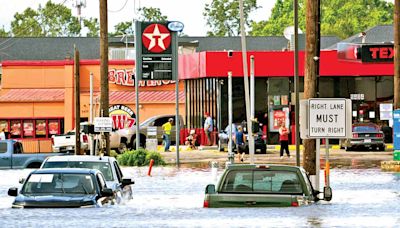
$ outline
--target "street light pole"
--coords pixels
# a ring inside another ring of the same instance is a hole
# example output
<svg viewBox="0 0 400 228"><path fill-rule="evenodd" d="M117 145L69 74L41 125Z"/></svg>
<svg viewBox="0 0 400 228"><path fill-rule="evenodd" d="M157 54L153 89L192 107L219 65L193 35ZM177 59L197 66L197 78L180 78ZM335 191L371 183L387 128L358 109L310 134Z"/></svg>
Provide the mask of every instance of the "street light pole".
<svg viewBox="0 0 400 228"><path fill-rule="evenodd" d="M250 117L250 106L249 108L250 100L249 90L248 73L247 60L246 39L245 35L244 18L244 11L243 0L239 0L240 16L240 28L241 38L242 54L243 66L244 82L245 102L246 116L247 128L248 136L249 148L250 160L250 164L254 164L254 139L252 129L252 123Z"/></svg>

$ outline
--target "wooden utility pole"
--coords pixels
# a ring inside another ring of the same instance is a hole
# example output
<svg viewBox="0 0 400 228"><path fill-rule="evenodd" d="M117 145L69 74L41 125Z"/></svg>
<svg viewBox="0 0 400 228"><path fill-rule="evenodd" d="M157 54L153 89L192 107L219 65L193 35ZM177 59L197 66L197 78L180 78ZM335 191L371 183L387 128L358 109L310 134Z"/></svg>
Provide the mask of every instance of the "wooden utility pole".
<svg viewBox="0 0 400 228"><path fill-rule="evenodd" d="M319 15L318 2L320 0L306 0L306 48L305 53L304 88L304 99L312 98L316 97L316 74L318 61L317 48L318 31L317 30L317 16ZM303 158L303 166L307 172L311 175L316 175L316 162L315 139L304 139L303 142L304 149Z"/></svg>
<svg viewBox="0 0 400 228"><path fill-rule="evenodd" d="M399 64L400 58L400 38L399 34L400 18L400 0L395 0L394 19L394 105L393 103L394 109L399 109L400 107L400 62Z"/></svg>
<svg viewBox="0 0 400 228"><path fill-rule="evenodd" d="M75 155L80 155L81 153L80 129L80 80L79 67L80 69L79 60L79 52L74 44L74 77L75 97L75 139Z"/></svg>
<svg viewBox="0 0 400 228"><path fill-rule="evenodd" d="M109 96L108 73L108 30L107 25L108 27L107 10L107 0L100 0L100 70L101 94L100 103L101 115L108 118L109 114L108 107L109 109ZM105 155L109 155L110 151L110 145L109 132L104 132L106 148Z"/></svg>

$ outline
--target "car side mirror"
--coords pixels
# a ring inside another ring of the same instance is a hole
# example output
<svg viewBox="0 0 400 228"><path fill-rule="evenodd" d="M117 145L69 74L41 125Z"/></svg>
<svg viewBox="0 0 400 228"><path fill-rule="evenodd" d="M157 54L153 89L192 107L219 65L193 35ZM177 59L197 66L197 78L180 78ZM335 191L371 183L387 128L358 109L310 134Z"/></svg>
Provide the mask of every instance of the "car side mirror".
<svg viewBox="0 0 400 228"><path fill-rule="evenodd" d="M215 185L214 184L211 184L207 185L207 186L205 190L205 194L215 194L216 193L215 189Z"/></svg>
<svg viewBox="0 0 400 228"><path fill-rule="evenodd" d="M12 188L9 188L8 193L9 196L17 196L18 194L18 188L14 187L10 187Z"/></svg>
<svg viewBox="0 0 400 228"><path fill-rule="evenodd" d="M327 201L331 201L332 197L332 191L331 187L324 187L324 200Z"/></svg>
<svg viewBox="0 0 400 228"><path fill-rule="evenodd" d="M21 177L20 179L19 177L19 183L22 184L25 182L26 178Z"/></svg>
<svg viewBox="0 0 400 228"><path fill-rule="evenodd" d="M104 197L110 197L114 195L114 193L112 189L110 188L105 188L101 191L101 195Z"/></svg>
<svg viewBox="0 0 400 228"><path fill-rule="evenodd" d="M122 184L123 186L130 185L135 183L133 179L131 178L123 178L122 180Z"/></svg>

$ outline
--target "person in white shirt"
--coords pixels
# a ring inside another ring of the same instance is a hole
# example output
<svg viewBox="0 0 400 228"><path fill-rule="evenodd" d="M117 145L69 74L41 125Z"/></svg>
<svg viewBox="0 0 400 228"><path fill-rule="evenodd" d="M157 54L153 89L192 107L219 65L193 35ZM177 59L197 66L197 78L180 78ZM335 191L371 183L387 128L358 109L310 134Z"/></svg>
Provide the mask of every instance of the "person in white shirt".
<svg viewBox="0 0 400 228"><path fill-rule="evenodd" d="M4 127L0 133L0 140L5 140L6 138L5 131Z"/></svg>

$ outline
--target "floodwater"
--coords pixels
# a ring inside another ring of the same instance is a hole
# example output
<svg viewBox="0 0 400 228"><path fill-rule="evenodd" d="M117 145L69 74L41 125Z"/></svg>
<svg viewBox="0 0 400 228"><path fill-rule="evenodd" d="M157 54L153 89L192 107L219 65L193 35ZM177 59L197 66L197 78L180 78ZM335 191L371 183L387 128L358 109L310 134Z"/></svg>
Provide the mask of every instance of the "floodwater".
<svg viewBox="0 0 400 228"><path fill-rule="evenodd" d="M152 176L147 176L147 168L128 167L123 169L124 175L134 177L135 181L134 189L135 193L134 199L120 205L97 208L67 209L10 209L14 197L7 196L7 189L12 186L20 187L18 179L27 175L30 170L0 170L0 209L1 227L148 227L400 227L400 173L381 172L380 169L332 169L330 178L333 191L333 199L329 202L320 202L316 204L302 207L276 208L225 208L211 209L202 207L205 187L208 183L214 183L221 173L221 168L217 172L210 168L193 168L153 167Z"/></svg>

